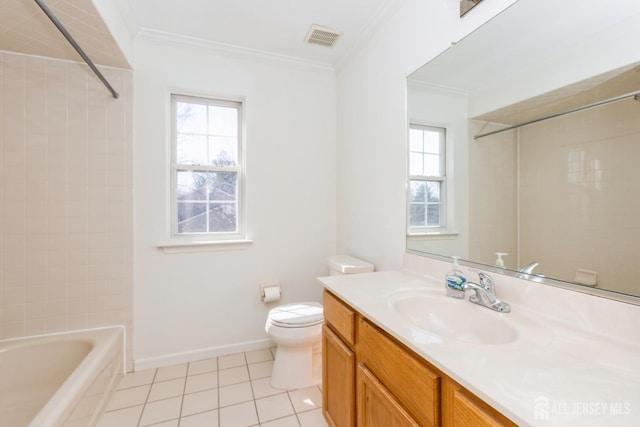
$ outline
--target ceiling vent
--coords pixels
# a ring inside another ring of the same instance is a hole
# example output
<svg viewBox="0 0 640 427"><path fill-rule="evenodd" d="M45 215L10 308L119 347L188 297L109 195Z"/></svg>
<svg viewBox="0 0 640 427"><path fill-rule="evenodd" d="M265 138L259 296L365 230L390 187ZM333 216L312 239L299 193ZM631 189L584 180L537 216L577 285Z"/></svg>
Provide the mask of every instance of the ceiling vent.
<svg viewBox="0 0 640 427"><path fill-rule="evenodd" d="M316 44L328 47L333 47L342 33L338 31L328 28L317 25L312 25L305 39L306 43Z"/></svg>

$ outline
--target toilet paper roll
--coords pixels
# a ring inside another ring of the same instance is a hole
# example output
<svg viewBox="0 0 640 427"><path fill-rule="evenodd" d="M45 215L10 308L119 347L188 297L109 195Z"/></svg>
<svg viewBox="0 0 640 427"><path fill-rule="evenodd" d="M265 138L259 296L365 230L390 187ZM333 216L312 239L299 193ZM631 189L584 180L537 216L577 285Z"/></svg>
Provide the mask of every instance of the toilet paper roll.
<svg viewBox="0 0 640 427"><path fill-rule="evenodd" d="M279 286L273 286L271 287L265 287L264 290L264 296L263 300L265 303L272 302L280 300L280 296L281 292Z"/></svg>

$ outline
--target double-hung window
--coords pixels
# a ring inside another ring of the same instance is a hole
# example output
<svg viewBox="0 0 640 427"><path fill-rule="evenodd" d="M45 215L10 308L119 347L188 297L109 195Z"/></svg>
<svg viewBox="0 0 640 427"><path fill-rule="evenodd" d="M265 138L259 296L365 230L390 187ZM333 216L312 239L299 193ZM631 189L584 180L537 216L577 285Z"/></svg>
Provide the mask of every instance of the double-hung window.
<svg viewBox="0 0 640 427"><path fill-rule="evenodd" d="M408 203L408 233L413 234L427 233L437 231L446 227L445 197L446 193L445 153L446 149L446 128L427 126L416 124L409 124L409 143L408 164L409 168Z"/></svg>
<svg viewBox="0 0 640 427"><path fill-rule="evenodd" d="M172 95L171 99L173 123L172 140L172 230L174 236L188 236L205 240L229 240L243 238L242 192L243 166L243 133L242 106L241 102L176 95Z"/></svg>

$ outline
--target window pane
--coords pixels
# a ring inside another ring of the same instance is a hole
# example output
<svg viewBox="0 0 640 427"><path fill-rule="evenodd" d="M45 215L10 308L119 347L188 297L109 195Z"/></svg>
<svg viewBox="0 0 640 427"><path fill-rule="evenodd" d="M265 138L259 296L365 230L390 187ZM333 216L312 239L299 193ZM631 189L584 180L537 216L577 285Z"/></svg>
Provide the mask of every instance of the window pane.
<svg viewBox="0 0 640 427"><path fill-rule="evenodd" d="M409 220L410 226L425 226L425 204L410 204L410 211Z"/></svg>
<svg viewBox="0 0 640 427"><path fill-rule="evenodd" d="M236 231L236 203L211 203L209 209L209 232L232 232Z"/></svg>
<svg viewBox="0 0 640 427"><path fill-rule="evenodd" d="M427 206L427 226L440 226L440 212L441 206L438 204L430 204L428 205Z"/></svg>
<svg viewBox="0 0 640 427"><path fill-rule="evenodd" d="M238 112L236 108L217 106L209 106L209 133L217 135L236 137L238 130Z"/></svg>
<svg viewBox="0 0 640 427"><path fill-rule="evenodd" d="M415 202L424 202L426 199L426 186L424 181L410 181L410 202L414 203Z"/></svg>
<svg viewBox="0 0 640 427"><path fill-rule="evenodd" d="M181 102L176 102L176 129L178 133L187 133L206 134L207 130L207 107L206 105Z"/></svg>
<svg viewBox="0 0 640 427"><path fill-rule="evenodd" d="M427 201L430 202L440 202L441 184L440 182L428 181L427 184Z"/></svg>
<svg viewBox="0 0 640 427"><path fill-rule="evenodd" d="M207 192L207 177L205 172L177 171L177 183L176 194L177 200L206 200Z"/></svg>
<svg viewBox="0 0 640 427"><path fill-rule="evenodd" d="M409 175L424 175L423 160L423 153L410 153L409 160Z"/></svg>
<svg viewBox="0 0 640 427"><path fill-rule="evenodd" d="M208 163L211 165L223 167L227 166L236 166L237 160L237 141L235 137L213 136L209 138L209 152L210 158Z"/></svg>
<svg viewBox="0 0 640 427"><path fill-rule="evenodd" d="M177 148L176 159L178 164L203 165L207 164L207 140L206 136L189 134L177 134Z"/></svg>
<svg viewBox="0 0 640 427"><path fill-rule="evenodd" d="M209 175L209 200L214 201L235 201L237 192L236 183L237 174L233 172L228 173L224 172L211 172Z"/></svg>
<svg viewBox="0 0 640 427"><path fill-rule="evenodd" d="M410 129L409 134L409 151L422 152L424 148L423 145L423 131L415 129Z"/></svg>
<svg viewBox="0 0 640 427"><path fill-rule="evenodd" d="M441 141L440 140L442 134L439 132L428 131L424 131L425 149L424 151L428 153L440 154Z"/></svg>
<svg viewBox="0 0 640 427"><path fill-rule="evenodd" d="M441 176L440 165L440 156L431 154L425 154L424 158L425 160L425 169L424 176Z"/></svg>
<svg viewBox="0 0 640 427"><path fill-rule="evenodd" d="M207 232L206 203L191 203L177 202L178 224L178 233L192 233Z"/></svg>

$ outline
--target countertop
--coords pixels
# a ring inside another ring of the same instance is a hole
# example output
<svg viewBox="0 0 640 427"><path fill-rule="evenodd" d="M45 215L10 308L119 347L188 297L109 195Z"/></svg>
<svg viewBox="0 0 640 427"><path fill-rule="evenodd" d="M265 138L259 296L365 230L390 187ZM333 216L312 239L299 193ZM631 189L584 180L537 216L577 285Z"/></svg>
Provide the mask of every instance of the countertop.
<svg viewBox="0 0 640 427"><path fill-rule="evenodd" d="M456 300L468 313L471 320L475 315L486 318L486 314L502 317L518 331L516 340L498 344L480 344L438 335L422 329L394 310L390 301L400 292L426 291L445 294L444 284L433 278L407 271L384 271L380 272L352 275L323 277L318 279L325 287L437 368L471 391L517 424L523 426L579 426L640 427L640 347L638 343L615 339L578 326L585 320L580 318L573 322L561 322L552 315L547 316L541 307L539 299L534 299L534 306L528 305L525 298L505 301L511 304L511 313L498 313L465 300ZM500 298L500 285L497 283L497 293ZM479 315L478 310L487 311Z"/></svg>

